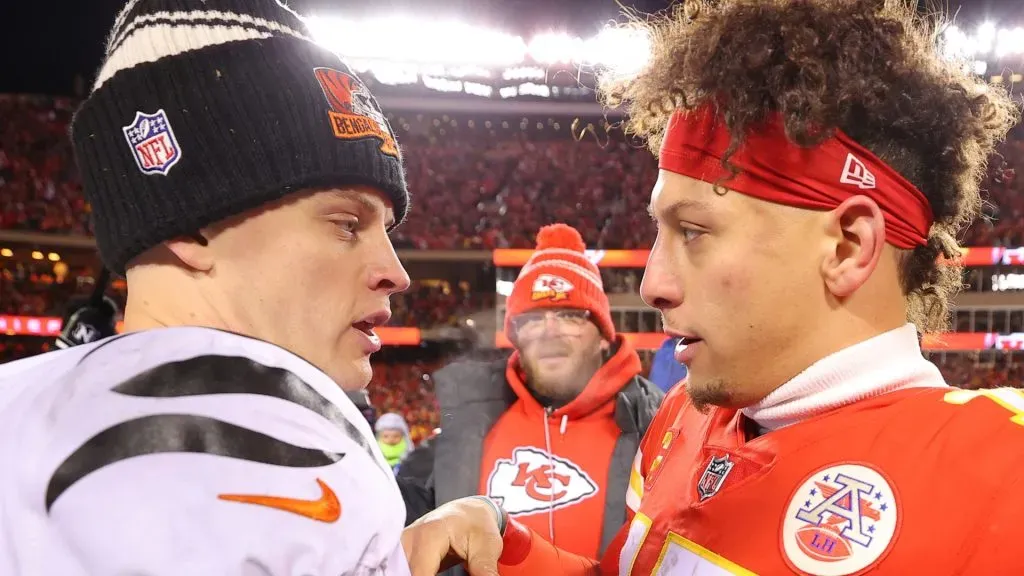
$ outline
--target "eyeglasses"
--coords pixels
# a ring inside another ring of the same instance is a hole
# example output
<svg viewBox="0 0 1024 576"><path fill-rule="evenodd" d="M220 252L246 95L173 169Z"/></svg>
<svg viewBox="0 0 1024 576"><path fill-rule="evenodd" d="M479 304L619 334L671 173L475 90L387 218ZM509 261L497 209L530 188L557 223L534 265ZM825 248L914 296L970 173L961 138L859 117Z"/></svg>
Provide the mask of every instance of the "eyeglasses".
<svg viewBox="0 0 1024 576"><path fill-rule="evenodd" d="M518 339L533 339L540 336L550 329L552 333L573 337L582 335L583 330L590 318L590 312L586 310L549 310L545 311L527 312L517 316L511 320L512 327Z"/></svg>

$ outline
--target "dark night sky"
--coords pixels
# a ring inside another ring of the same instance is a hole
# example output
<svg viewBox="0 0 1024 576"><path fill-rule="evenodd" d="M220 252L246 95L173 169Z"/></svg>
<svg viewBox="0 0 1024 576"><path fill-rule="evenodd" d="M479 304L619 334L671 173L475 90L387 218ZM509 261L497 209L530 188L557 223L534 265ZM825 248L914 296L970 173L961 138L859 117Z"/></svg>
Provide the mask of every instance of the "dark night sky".
<svg viewBox="0 0 1024 576"><path fill-rule="evenodd" d="M90 82L101 61L103 38L117 11L126 0L0 0L0 52L3 56L0 66L0 92L27 92L61 94L72 94L76 74ZM582 35L588 35L599 28L604 21L615 18L620 11L616 0L291 0L290 4L301 12L328 13L333 10L344 13L410 11L415 14L458 15L468 21L525 34L532 30L547 28L572 30ZM950 7L961 6L959 21L969 23L991 19L1002 25L1024 25L1024 0L944 0ZM646 11L658 10L668 4L663 0L620 0L620 4Z"/></svg>

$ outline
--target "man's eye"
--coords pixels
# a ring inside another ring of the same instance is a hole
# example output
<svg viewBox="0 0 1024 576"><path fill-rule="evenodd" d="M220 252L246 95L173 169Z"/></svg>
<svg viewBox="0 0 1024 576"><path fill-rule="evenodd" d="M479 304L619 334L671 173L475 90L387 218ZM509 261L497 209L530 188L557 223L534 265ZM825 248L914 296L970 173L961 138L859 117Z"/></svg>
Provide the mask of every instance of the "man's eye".
<svg viewBox="0 0 1024 576"><path fill-rule="evenodd" d="M334 224L344 235L355 235L359 227L359 220L356 218L348 218L344 219L336 220Z"/></svg>
<svg viewBox="0 0 1024 576"><path fill-rule="evenodd" d="M706 232L692 228L683 227L682 232L685 242L689 243L697 239Z"/></svg>

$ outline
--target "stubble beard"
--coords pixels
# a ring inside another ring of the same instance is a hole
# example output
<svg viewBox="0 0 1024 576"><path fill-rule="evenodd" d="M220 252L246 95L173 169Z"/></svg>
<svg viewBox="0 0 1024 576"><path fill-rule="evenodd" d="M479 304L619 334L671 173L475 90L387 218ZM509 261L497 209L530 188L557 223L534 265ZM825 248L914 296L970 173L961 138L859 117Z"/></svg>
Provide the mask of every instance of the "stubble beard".
<svg viewBox="0 0 1024 576"><path fill-rule="evenodd" d="M718 378L695 382L688 378L685 382L686 390L692 404L701 414L707 414L710 410L712 406L726 406L730 405L731 396L728 391L728 387L724 379Z"/></svg>

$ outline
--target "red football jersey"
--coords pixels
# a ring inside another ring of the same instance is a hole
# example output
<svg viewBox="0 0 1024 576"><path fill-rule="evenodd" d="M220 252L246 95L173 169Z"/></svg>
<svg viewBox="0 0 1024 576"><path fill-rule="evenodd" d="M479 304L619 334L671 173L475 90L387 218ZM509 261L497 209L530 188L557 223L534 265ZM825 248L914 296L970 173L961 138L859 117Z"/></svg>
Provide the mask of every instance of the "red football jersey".
<svg viewBox="0 0 1024 576"><path fill-rule="evenodd" d="M887 393L750 439L748 423L737 411L713 407L706 415L693 408L681 386L668 396L642 444L630 490L630 505L640 504L627 530L623 530L599 566L602 574L639 575L811 574L837 576L869 572L883 574L1024 574L1024 557L1018 550L1021 531L1018 523L1024 511L1024 392L1012 389L971 391L948 388L919 388Z"/></svg>

